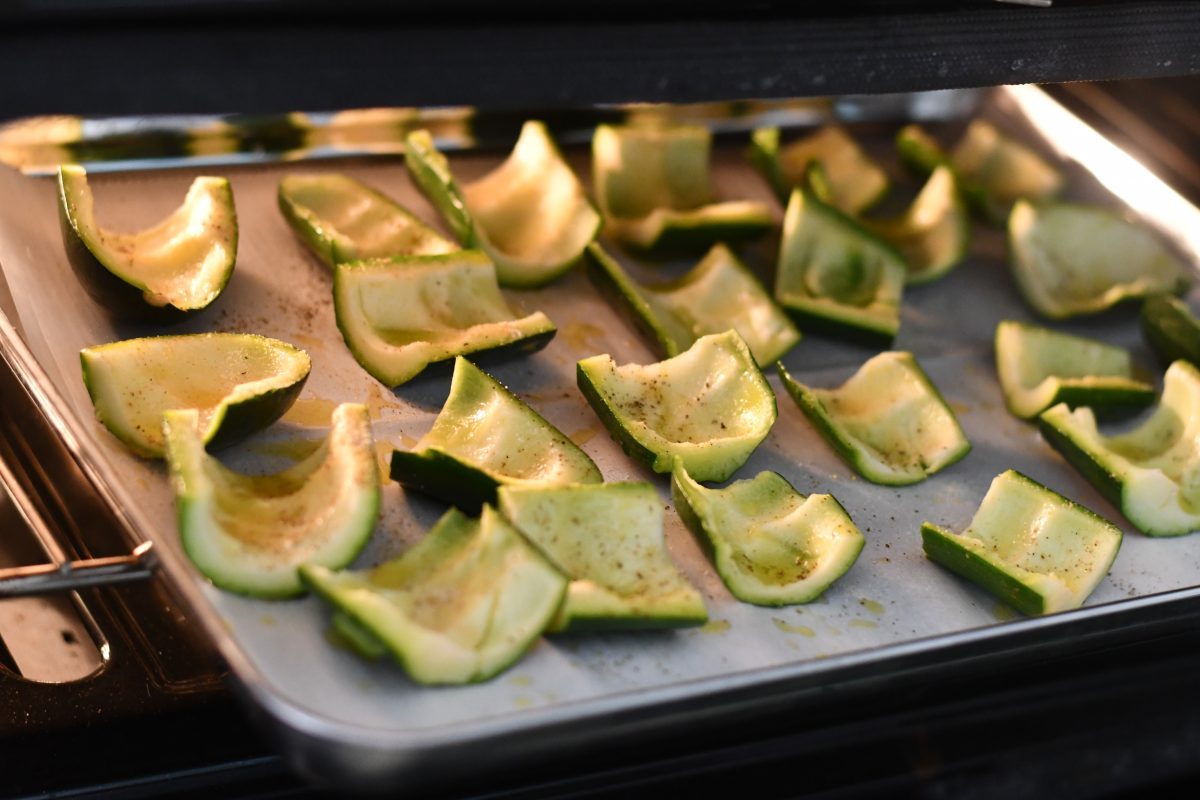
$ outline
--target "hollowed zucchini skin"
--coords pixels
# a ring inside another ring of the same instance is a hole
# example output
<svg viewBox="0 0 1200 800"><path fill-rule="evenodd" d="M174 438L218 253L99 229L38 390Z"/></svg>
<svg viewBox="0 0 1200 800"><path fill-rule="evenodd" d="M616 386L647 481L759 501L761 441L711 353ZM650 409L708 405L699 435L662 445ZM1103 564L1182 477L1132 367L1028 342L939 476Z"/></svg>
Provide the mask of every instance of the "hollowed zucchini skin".
<svg viewBox="0 0 1200 800"><path fill-rule="evenodd" d="M205 306L183 309L170 304L156 305L146 301L145 289L128 281L115 272L90 250L73 216L74 208L60 171L57 183L58 200L57 205L59 223L67 260L85 292L114 319L172 325L183 322L212 305L225 289L233 273L238 241L238 228L235 220L231 242L231 258L220 282L216 287L211 300ZM232 207L233 199L230 188L228 201Z"/></svg>

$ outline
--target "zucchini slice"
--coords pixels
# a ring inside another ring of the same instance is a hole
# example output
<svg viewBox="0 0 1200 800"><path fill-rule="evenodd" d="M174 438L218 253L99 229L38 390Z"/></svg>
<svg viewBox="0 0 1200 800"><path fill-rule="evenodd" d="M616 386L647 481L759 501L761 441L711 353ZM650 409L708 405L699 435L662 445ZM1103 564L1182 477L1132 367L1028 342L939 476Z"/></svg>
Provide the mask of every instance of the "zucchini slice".
<svg viewBox="0 0 1200 800"><path fill-rule="evenodd" d="M419 188L431 199L464 246L483 250L494 261L500 285L513 288L536 288L552 282L579 261L586 245L595 238L603 222L541 121L527 121L509 158L492 172L460 188L444 155L436 149L431 134L425 130L414 131L406 139L405 162Z"/></svg>
<svg viewBox="0 0 1200 800"><path fill-rule="evenodd" d="M605 221L605 231L622 242L647 252L700 251L719 241L731 242L760 237L774 224L766 204L749 201L715 202L710 184L711 133L706 126L693 125L627 126L599 125L593 136L594 189Z"/></svg>
<svg viewBox="0 0 1200 800"><path fill-rule="evenodd" d="M593 461L567 437L488 374L460 356L456 358L449 396L431 429L411 451L394 450L391 461L391 477L406 487L440 498L471 514L485 503L495 504L497 488L502 485L548 486L575 483L602 483L603 476Z"/></svg>
<svg viewBox="0 0 1200 800"><path fill-rule="evenodd" d="M959 192L954 172L949 167L939 166L931 175L905 214L895 219L863 220L864 227L894 246L903 255L907 265L907 284L923 284L944 276L965 258L970 240L970 221L968 212Z"/></svg>
<svg viewBox="0 0 1200 800"><path fill-rule="evenodd" d="M458 246L441 236L388 197L349 176L338 174L288 175L280 181L277 194L279 208L296 233L323 262L332 268L338 263L375 258L385 258L416 255L439 255L459 250Z"/></svg>
<svg viewBox="0 0 1200 800"><path fill-rule="evenodd" d="M947 155L936 141L917 125L908 125L897 134L896 146L901 160L919 175L928 176L940 165L948 165L956 174L962 192L967 201L989 221L1002 225L1018 199L1038 202L1051 200L1062 191L1064 180L1062 174L1026 146L1002 134L985 120L973 120L952 152Z"/></svg>
<svg viewBox="0 0 1200 800"><path fill-rule="evenodd" d="M1057 202L1038 206L1022 200L1014 206L1008 225L1011 263L1018 285L1027 302L1044 317L1059 319L1102 311L1122 301L1156 293L1181 291L1189 284L1183 265L1146 229L1102 208Z"/></svg>
<svg viewBox="0 0 1200 800"><path fill-rule="evenodd" d="M1013 321L1002 321L997 326L995 334L995 353L999 379L1008 409L1017 417L1029 420L1057 403L1095 407L1140 406L1154 402L1155 390L1151 384L1133 379L1130 353L1123 348L1029 324Z"/></svg>
<svg viewBox="0 0 1200 800"><path fill-rule="evenodd" d="M617 483L546 488L503 486L499 491L501 512L570 579L566 599L550 630L667 628L703 624L708 618L701 596L670 560L664 541L664 509L657 492L649 483Z"/></svg>
<svg viewBox="0 0 1200 800"><path fill-rule="evenodd" d="M854 139L841 126L831 125L781 148L781 135L778 127L759 128L753 132L751 138L750 159L770 183L782 203L787 201L793 189L807 185L806 175L810 165L819 164L828 182L830 204L850 215L857 215L881 200L889 189L889 180L885 172L865 154Z"/></svg>
<svg viewBox="0 0 1200 800"><path fill-rule="evenodd" d="M709 553L719 575L736 599L767 607L813 602L854 564L864 545L864 537L839 502L828 494L802 496L778 473L766 471L722 489L707 489L691 478L680 464L672 472L672 497L680 517Z"/></svg>
<svg viewBox="0 0 1200 800"><path fill-rule="evenodd" d="M1021 612L1030 615L1048 614L1080 607L1106 575L1116 556L1122 540L1122 530L1093 512L1011 469L996 476L968 528L959 536L927 521L921 528L923 547L928 558L973 582Z"/></svg>
<svg viewBox="0 0 1200 800"><path fill-rule="evenodd" d="M238 239L237 216L229 180L217 177L198 177L192 183L182 204L156 226L134 233L119 233L100 227L95 217L93 196L84 167L72 164L59 166L58 181L59 216L68 260L90 296L117 317L172 321L209 306L223 291L234 271Z"/></svg>
<svg viewBox="0 0 1200 800"><path fill-rule="evenodd" d="M791 320L775 303L747 267L724 244L715 245L699 264L678 280L654 285L639 285L598 243L588 247L585 263L589 276L605 296L626 310L638 328L652 340L666 357L672 357L686 350L701 336L733 329L741 336L760 365L773 363L795 345L801 337Z"/></svg>
<svg viewBox="0 0 1200 800"><path fill-rule="evenodd" d="M1142 307L1140 318L1145 339L1160 357L1168 363L1181 359L1200 366L1200 319L1191 313L1187 305L1181 299L1165 294L1148 296Z"/></svg>
<svg viewBox="0 0 1200 800"><path fill-rule="evenodd" d="M1186 361L1177 361L1167 369L1161 402L1141 425L1123 435L1107 436L1099 432L1093 412L1087 408L1070 409L1063 403L1044 412L1039 419L1042 435L1141 531L1150 536L1178 536L1200 530L1200 370Z"/></svg>
<svg viewBox="0 0 1200 800"><path fill-rule="evenodd" d="M577 363L577 381L582 392L611 435L629 455L640 460L659 473L670 473L677 457L698 480L726 481L749 457L771 429L778 413L774 393L756 364L746 344L734 330L699 338L685 353L651 365L626 364L619 367L607 353Z"/></svg>
<svg viewBox="0 0 1200 800"><path fill-rule="evenodd" d="M533 352L545 346L557 331L553 324L541 311L517 319L500 292L492 262L480 251L461 251L439 256L420 256L337 264L334 270L334 304L337 324L349 349L367 372L391 389L412 379L430 365L470 353L506 354L512 352Z"/></svg>
<svg viewBox="0 0 1200 800"><path fill-rule="evenodd" d="M795 380L780 363L779 370L785 388L818 431L841 457L863 477L875 483L887 485L907 485L921 481L964 458L971 446L953 413L910 352L884 352L870 359L838 389L811 388Z"/></svg>
<svg viewBox="0 0 1200 800"><path fill-rule="evenodd" d="M318 450L282 473L263 476L242 475L228 469L205 451L197 409L167 411L163 417L166 456L176 497L177 517L183 548L196 567L218 587L243 594L269 598L293 597L305 591L297 571L301 564L315 564L334 569L346 566L359 554L369 539L379 514L379 479L366 406L345 403L334 409L329 435Z"/></svg>
<svg viewBox="0 0 1200 800"><path fill-rule="evenodd" d="M153 459L164 455L162 416L166 410L197 408L201 441L213 449L230 445L271 424L286 412L298 396L312 368L307 353L285 342L252 334L204 333L198 334L138 338L85 348L80 354L83 379L100 422L135 453Z"/></svg>
<svg viewBox="0 0 1200 800"><path fill-rule="evenodd" d="M414 681L421 684L460 684L488 680L511 666L535 643L562 605L568 580L488 505L479 519L468 518L456 509L448 510L422 541L399 557L366 571L333 571L317 565L304 565L299 572L306 584L335 608L335 614L350 618L370 653L376 643L388 651Z"/></svg>
<svg viewBox="0 0 1200 800"><path fill-rule="evenodd" d="M774 294L779 304L795 317L802 329L875 344L888 344L895 336L900 326L900 302L908 270L904 257L890 245L865 230L861 225L820 200L808 189L796 189L792 194L785 215Z"/></svg>

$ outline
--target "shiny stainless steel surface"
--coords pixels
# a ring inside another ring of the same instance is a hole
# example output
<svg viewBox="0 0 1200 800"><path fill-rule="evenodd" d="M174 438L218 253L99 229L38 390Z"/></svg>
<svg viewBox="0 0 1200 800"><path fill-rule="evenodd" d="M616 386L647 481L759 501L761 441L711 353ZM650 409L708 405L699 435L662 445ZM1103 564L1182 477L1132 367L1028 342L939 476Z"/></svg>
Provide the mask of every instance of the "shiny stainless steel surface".
<svg viewBox="0 0 1200 800"><path fill-rule="evenodd" d="M314 600L269 604L220 593L199 579L179 550L163 467L130 457L95 421L77 373L77 350L88 344L152 332L151 328L113 325L78 288L62 257L50 181L1 173L0 266L10 285L23 335L0 319L0 353L23 376L106 500L127 523L132 543L152 540L166 570L233 667L246 693L299 766L313 773L362 786L405 780L470 759L477 767L647 731L669 732L690 721L748 714L756 707L867 681L891 680L983 659L996 665L1136 626L1190 619L1200 611L1200 536L1164 542L1130 534L1110 576L1082 611L1042 619L1012 620L991 598L924 560L916 531L924 518L956 528L966 523L994 474L1013 466L1111 518L1120 516L1042 442L1034 429L1007 416L992 373L990 336L998 318L1028 318L1006 271L1002 234L979 227L971 258L947 279L908 294L898 348L914 351L957 412L976 449L963 463L914 488L892 489L865 484L839 462L780 391L781 420L741 475L768 468L782 472L803 492L830 491L842 501L869 539L857 566L817 604L793 609L760 609L734 603L676 517L669 515L668 544L673 556L705 595L714 623L697 631L548 638L510 672L485 685L448 689L418 689L389 664L365 664L325 640L325 610ZM335 400L368 401L378 441L408 447L427 427L446 391L446 381L432 376L387 394L355 365L333 327L327 271L302 249L274 208L274 184L287 171L337 168L377 185L432 222L433 214L392 160L350 160L323 165L230 167L242 232L237 274L217 307L175 331L240 328L287 339L311 350L315 367L301 403L285 421L228 454L233 465L250 469L284 462L288 452L321 435L321 416ZM575 274L543 291L509 295L519 308L544 308L560 325L559 337L543 354L495 367L496 374L592 453L609 480L652 478L609 440L572 386L575 359L608 351L620 361L651 361L646 345ZM1033 88L991 92L984 114L1065 161L1077 197L1119 199L1162 231L1193 263L1200 252L1200 213ZM150 222L179 196L195 169L98 177L95 189L103 223L131 227ZM410 544L441 510L437 505L387 486L384 519L361 564L375 563ZM810 336L784 361L804 381L824 385L840 381L870 353ZM721 152L717 190L729 196L770 197L765 184L745 166L737 146ZM1152 363L1130 314L1072 323L1069 329L1132 347L1139 362ZM496 156L466 154L454 164L465 173L484 170ZM773 263L769 241L747 254L757 267Z"/></svg>

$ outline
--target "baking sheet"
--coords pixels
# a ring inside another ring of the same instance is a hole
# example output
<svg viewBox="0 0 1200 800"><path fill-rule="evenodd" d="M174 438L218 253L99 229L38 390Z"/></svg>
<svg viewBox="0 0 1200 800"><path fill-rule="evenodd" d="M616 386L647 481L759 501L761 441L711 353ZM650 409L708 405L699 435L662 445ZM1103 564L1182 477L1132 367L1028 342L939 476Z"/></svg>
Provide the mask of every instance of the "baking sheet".
<svg viewBox="0 0 1200 800"><path fill-rule="evenodd" d="M448 390L448 375L427 375L391 393L368 376L349 355L333 322L330 272L297 241L275 206L278 178L291 172L343 172L371 183L444 231L395 158L222 168L233 184L240 227L238 266L225 294L198 318L171 328L113 323L82 291L66 260L57 224L53 181L0 170L0 267L13 295L23 339L72 414L79 447L115 483L110 488L140 534L149 538L254 697L312 734L370 749L397 771L412 747L489 730L527 731L612 708L707 692L766 676L884 658L903 642L950 643L949 635L986 628L1015 631L1029 624L988 595L923 558L918 531L924 519L961 531L997 473L1013 467L1118 523L1128 533L1111 573L1087 602L1091 606L1194 586L1200 581L1200 536L1155 541L1139 534L1040 438L1035 428L1006 413L992 364L992 330L999 319L1032 319L1009 275L1002 232L976 223L969 259L945 279L906 292L896 349L912 350L955 411L974 448L965 460L918 486L880 487L858 478L817 435L772 375L781 413L772 432L737 477L775 469L804 493L830 492L841 501L867 538L855 567L813 604L780 609L757 608L734 601L676 515L668 512L666 537L671 556L704 596L712 619L702 628L678 631L546 637L512 669L484 685L433 689L416 687L392 663L365 663L327 639L327 609L314 598L278 603L246 599L215 590L200 578L180 552L164 465L133 457L96 422L78 371L79 348L133 336L213 330L254 332L287 340L309 351L314 368L299 402L281 423L221 455L228 464L243 471L279 470L320 440L334 402L368 403L382 466L392 446L411 447L429 427ZM593 456L608 480L650 480L670 507L668 481L624 457L575 388L574 362L607 351L619 362L656 360L652 351L576 270L547 290L505 293L520 314L541 308L559 325L559 334L543 352L488 368ZM1027 114L1062 112L1036 89L993 91L983 113L1031 143L1066 157L1083 155L1100 177L1068 164L1072 197L1116 203L1105 194L1115 188L1137 210L1150 213L1185 255L1196 258L1200 215L1138 166L1116 159L1081 129L1058 129L1069 141L1039 142L1026 122ZM102 174L92 178L101 225L130 230L153 223L180 201L196 169ZM381 521L357 568L391 557L420 538L445 507L387 482ZM820 386L838 385L875 351L807 336L783 361L801 381ZM1133 309L1054 326L1132 348L1135 362L1160 377L1162 369L1141 341ZM767 199L783 215L765 183L743 160L741 142L719 149L714 181L720 197ZM863 130L903 193L916 191L891 154L888 127ZM464 180L493 166L504 154L456 155L452 167ZM763 276L771 273L777 238L748 247L743 255ZM686 264L646 269L621 256L639 278L674 274ZM585 150L570 153L580 178L590 178ZM934 126L943 141L955 134Z"/></svg>

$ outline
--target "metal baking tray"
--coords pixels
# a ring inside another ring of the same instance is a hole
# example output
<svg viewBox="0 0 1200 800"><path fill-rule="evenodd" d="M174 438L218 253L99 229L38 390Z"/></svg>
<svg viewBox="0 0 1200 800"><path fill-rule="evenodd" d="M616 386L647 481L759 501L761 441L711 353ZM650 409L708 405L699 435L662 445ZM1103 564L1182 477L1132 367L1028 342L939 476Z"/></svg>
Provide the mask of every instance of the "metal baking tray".
<svg viewBox="0 0 1200 800"><path fill-rule="evenodd" d="M776 469L805 493L830 492L840 500L866 535L867 545L854 568L813 605L762 609L734 601L674 513L666 517L671 556L704 594L712 620L702 628L680 631L547 637L510 671L480 686L417 688L391 663L365 663L326 638L327 610L316 600L261 602L218 591L201 579L179 549L164 465L134 458L96 422L78 371L79 348L162 330L154 326L115 324L83 293L66 261L56 218L53 180L0 169L0 265L17 313L0 319L0 350L136 544L152 541L163 577L176 586L231 667L250 705L299 769L342 786L377 789L434 781L447 771L484 771L565 752L747 716L785 701L802 710L806 699L866 683L931 680L941 673L1011 663L1101 640L1148 635L1162 626L1192 624L1200 614L1200 536L1155 541L1140 535L1042 441L1035 428L1007 414L993 373L992 336L997 320L1032 318L1009 274L1002 231L977 224L969 259L944 280L907 291L896 349L913 351L957 413L974 449L964 461L916 487L888 488L861 481L819 438L772 376L779 400L779 421L738 477ZM233 281L214 307L171 331L252 331L290 341L310 351L314 368L301 399L283 421L221 456L237 469L276 469L321 436L332 402L368 402L382 460L392 446L409 447L425 432L449 389L446 375L427 375L389 393L355 364L333 323L330 273L296 240L275 206L278 178L294 171L341 170L373 184L441 227L393 155L227 165L240 217L239 259ZM1121 524L1128 534L1111 573L1081 610L1043 618L1017 618L993 598L923 558L918 530L924 519L962 530L996 473L1014 467ZM655 360L645 344L576 271L545 290L507 294L521 313L542 308L559 324L559 334L546 350L490 369L595 457L608 480L652 480L670 505L667 483L622 455L575 388L574 363L605 351L621 362ZM1151 224L1191 265L1200 262L1200 211L1035 87L1002 87L982 93L978 113L1040 150L1068 172L1071 196L1125 209ZM176 169L120 170L93 177L101 224L130 229L149 224L175 205L193 175L218 169L184 162ZM382 521L358 566L372 565L414 543L442 511L441 505L387 483ZM873 351L808 335L784 360L807 383L830 386L846 378ZM743 159L744 135L718 145L714 179L720 196L775 199ZM1139 338L1135 312L1127 308L1058 326L1132 348L1139 365L1162 372ZM853 128L895 177L899 195L915 191L890 150L898 120ZM469 177L494 165L504 153L470 146L453 157L456 172ZM746 259L766 275L773 266L777 238L746 248ZM589 130L587 112L579 112L563 139L577 141ZM567 149L582 179L589 177L586 146ZM930 126L943 141L957 137L960 122ZM642 278L685 265L639 266L626 259Z"/></svg>

